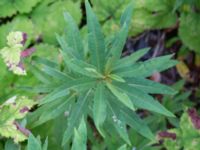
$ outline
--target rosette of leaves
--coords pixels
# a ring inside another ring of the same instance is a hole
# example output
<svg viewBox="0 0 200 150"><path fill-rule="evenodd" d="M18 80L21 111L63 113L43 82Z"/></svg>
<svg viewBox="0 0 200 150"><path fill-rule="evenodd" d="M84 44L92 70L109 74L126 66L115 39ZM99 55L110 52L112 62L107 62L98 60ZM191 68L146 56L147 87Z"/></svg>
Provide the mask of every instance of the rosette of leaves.
<svg viewBox="0 0 200 150"><path fill-rule="evenodd" d="M157 29L166 28L175 25L177 18L176 13L173 12L175 1L173 0L135 0L134 2L134 6L135 10L132 17L131 21L130 36L134 36L143 32L150 29ZM115 32L114 31L118 30L119 26L118 27L117 23L120 19L120 15L124 8L131 0L112 0L108 1L104 0L92 0L92 3L94 7L94 10L99 18L104 24L103 27L106 33L109 34L111 31Z"/></svg>
<svg viewBox="0 0 200 150"><path fill-rule="evenodd" d="M165 131L163 135L162 131L158 136L160 139L164 140L164 147L168 149L166 150L182 150L180 149L189 150L198 150L200 145L200 118L198 115L196 110L194 109L188 109L188 111L185 111L181 117L180 124L181 125L177 128L171 129L166 132Z"/></svg>
<svg viewBox="0 0 200 150"><path fill-rule="evenodd" d="M86 130L89 123L86 118L92 118L96 128L104 138L114 135L119 135L127 144L131 145L127 131L127 125L134 129L139 133L152 141L155 138L150 130L135 111L138 109L144 109L171 117L175 116L166 109L156 100L148 94L175 94L174 90L164 85L145 79L150 76L155 72L159 72L174 66L177 62L171 59L172 55L163 56L142 62L137 62L138 59L148 52L148 49L141 50L125 58L121 58L121 54L127 37L133 7L132 2L122 15L120 22L121 29L113 36L105 38L101 30L100 25L87 0L85 1L87 16L88 38L87 43L83 42L76 24L72 17L66 12L64 16L67 23L66 32L63 36L56 36L61 46L61 52L64 63L60 67L57 63L39 57L32 60L35 62L32 67L38 78L41 80L42 84L32 89L47 94L39 103L39 107L30 117L30 125L34 127L42 124L49 120L53 119L60 116L67 116L68 123L63 136L62 145L68 143L74 134L73 147L79 146L77 144L84 145L81 149L86 149L87 134Z"/></svg>
<svg viewBox="0 0 200 150"><path fill-rule="evenodd" d="M8 100L1 105L0 106L0 135L7 138L13 138L16 143L23 141L28 138L28 131L24 128L17 123L17 120L22 119L25 117L28 112L32 107L32 106L36 103L31 100L25 97L15 97L17 96L13 97Z"/></svg>

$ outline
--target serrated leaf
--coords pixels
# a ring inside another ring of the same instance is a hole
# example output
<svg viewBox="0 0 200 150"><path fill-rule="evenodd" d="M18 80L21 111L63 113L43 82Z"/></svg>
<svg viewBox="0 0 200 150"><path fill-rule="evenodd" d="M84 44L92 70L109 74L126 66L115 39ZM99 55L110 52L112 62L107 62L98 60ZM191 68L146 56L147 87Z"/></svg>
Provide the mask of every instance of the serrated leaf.
<svg viewBox="0 0 200 150"><path fill-rule="evenodd" d="M77 23L79 23L81 19L81 15L80 2L66 1L60 1L44 0L46 1L41 1L41 2L32 12L30 17L31 17L33 21L36 26L40 36L42 37L43 41L52 44L57 44L56 38L55 37L55 33L61 34L66 24L62 16L63 16L63 12L69 12L75 19Z"/></svg>
<svg viewBox="0 0 200 150"><path fill-rule="evenodd" d="M105 56L105 45L104 36L102 32L101 33L101 28L99 23L94 13L93 12L89 3L88 0L86 0L85 3L87 16L87 20L88 34L89 34L88 39L88 46L90 50L91 56L91 60L92 64L96 66L97 67L97 71L102 73L104 68L103 67Z"/></svg>
<svg viewBox="0 0 200 150"><path fill-rule="evenodd" d="M95 91L93 106L93 118L96 126L98 130L103 137L105 137L105 135L101 128L102 128L102 126L105 120L107 115L106 113L107 111L106 112L107 107L106 103L106 99L104 95L105 89L104 85L101 82L97 87Z"/></svg>
<svg viewBox="0 0 200 150"><path fill-rule="evenodd" d="M199 37L200 31L199 27L200 23L199 18L200 20L200 15L196 13L190 13L188 14L182 14L180 20L180 22L179 35L184 44L190 48L190 49L195 51L199 53L200 51L200 47L199 45L200 41L198 37Z"/></svg>
<svg viewBox="0 0 200 150"><path fill-rule="evenodd" d="M26 13L30 12L35 5L42 0L28 0L30 1L22 0L17 0L13 1L1 0L0 3L0 17L9 17L13 15L18 12L21 13Z"/></svg>
<svg viewBox="0 0 200 150"><path fill-rule="evenodd" d="M8 138L13 138L16 143L23 141L28 137L18 129L16 123L15 125L15 121L18 119L21 119L25 117L27 113L32 107L32 106L36 103L32 101L25 97L15 97L17 96L13 97L8 100L0 106L0 134L5 137Z"/></svg>

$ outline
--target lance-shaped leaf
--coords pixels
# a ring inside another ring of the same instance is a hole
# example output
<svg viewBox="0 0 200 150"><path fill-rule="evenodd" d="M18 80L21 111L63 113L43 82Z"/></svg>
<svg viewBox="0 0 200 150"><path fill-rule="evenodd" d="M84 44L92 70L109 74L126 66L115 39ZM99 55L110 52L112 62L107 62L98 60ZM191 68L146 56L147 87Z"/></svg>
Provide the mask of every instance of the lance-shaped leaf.
<svg viewBox="0 0 200 150"><path fill-rule="evenodd" d="M110 58L111 56L111 59L108 59L107 64L105 64L109 67L106 67L106 71L109 72L111 71L109 70L112 70L114 62L115 64L117 60L118 61L120 57L126 41L127 35L128 37L128 33L129 25L131 20L133 8L133 6L131 2L124 12L121 17L121 28L119 32L118 32L113 40L110 50L109 55Z"/></svg>
<svg viewBox="0 0 200 150"><path fill-rule="evenodd" d="M121 146L117 149L120 150L127 150L127 145L126 144Z"/></svg>
<svg viewBox="0 0 200 150"><path fill-rule="evenodd" d="M130 142L128 134L127 129L125 122L118 123L116 119L116 123L114 123L114 126L116 130L124 141L128 144L131 145L131 142Z"/></svg>
<svg viewBox="0 0 200 150"><path fill-rule="evenodd" d="M82 75L95 78L102 78L103 76L99 71L98 73L98 68L97 68L94 66L83 61L79 60L75 58L74 59L70 59L69 56L68 56L64 53L62 53L62 54L64 58L64 60L70 69L71 69L75 72L80 73Z"/></svg>
<svg viewBox="0 0 200 150"><path fill-rule="evenodd" d="M87 111L88 101L89 99L88 98L91 92L91 90L87 91L89 92L80 95L78 100L74 107L73 108L71 113L70 111L70 116L69 116L67 129L65 131L63 136L62 145L65 145L71 137L73 133L74 128L76 128L80 122L81 118L85 115Z"/></svg>
<svg viewBox="0 0 200 150"><path fill-rule="evenodd" d="M104 94L105 92L105 88L103 84L101 82L97 87L95 91L94 101L93 108L93 116L95 124L98 130L101 134L103 136L105 136L102 130L101 129L102 126L106 118L107 113L106 112L107 107L106 103L106 99Z"/></svg>
<svg viewBox="0 0 200 150"><path fill-rule="evenodd" d="M91 60L92 64L96 66L97 67L97 71L102 72L103 72L104 67L105 55L105 45L104 36L102 32L101 33L101 28L96 16L95 15L93 12L89 3L88 0L86 0L85 3L87 16L87 20L88 34L89 34L88 39L88 45L90 52L91 56Z"/></svg>
<svg viewBox="0 0 200 150"><path fill-rule="evenodd" d="M138 90L137 88L121 83L122 84L115 83L119 88L123 89L125 93L129 96L130 96L131 100L132 100L133 104L139 108L147 109L148 110L162 114L170 117L174 117L174 115L160 104L159 102L153 99L153 97L152 97L146 93L142 90Z"/></svg>
<svg viewBox="0 0 200 150"><path fill-rule="evenodd" d="M167 94L172 95L176 94L176 91L172 88L171 88L168 86L161 84L157 82L152 81L144 78L128 78L130 79L126 79L127 83L132 87L134 87L142 91L145 91L146 93L155 94Z"/></svg>
<svg viewBox="0 0 200 150"><path fill-rule="evenodd" d="M156 72L160 72L169 68L172 67L177 64L177 61L173 60L171 60L169 59L173 56L171 55L166 55L168 56L163 56L151 59L144 62L137 63L132 65L132 66L125 67L121 69L114 71L114 73L122 77L147 77L151 75Z"/></svg>
<svg viewBox="0 0 200 150"><path fill-rule="evenodd" d="M72 48L74 49L72 50L74 50L76 54L76 58L81 59L85 58L84 57L84 50L81 37L79 31L78 27L71 15L68 13L64 13L64 17L67 23L66 32L66 36L65 36L67 40L68 46Z"/></svg>
<svg viewBox="0 0 200 150"><path fill-rule="evenodd" d="M133 10L133 5L134 7L133 2L130 2L130 3L126 8L121 17L120 22L121 26L123 26L125 24L129 27L131 21Z"/></svg>
<svg viewBox="0 0 200 150"><path fill-rule="evenodd" d="M87 149L86 145L87 141L87 131L86 124L85 122L83 117L79 126L78 130L76 129L74 129L74 138L72 146L72 150L85 150Z"/></svg>
<svg viewBox="0 0 200 150"><path fill-rule="evenodd" d="M124 105L133 110L135 110L134 106L128 95L124 92L122 92L124 91L115 86L109 83L106 83L107 86L113 94L114 95L117 97L119 101L121 101Z"/></svg>
<svg viewBox="0 0 200 150"><path fill-rule="evenodd" d="M0 134L5 137L8 138L13 138L16 143L23 141L26 139L27 139L27 135L21 131L16 123L17 118L18 119L21 119L25 117L27 113L35 103L35 102L32 101L25 97L17 97L15 96L8 100L0 106Z"/></svg>
<svg viewBox="0 0 200 150"><path fill-rule="evenodd" d="M50 93L45 97L41 100L40 105L48 103L62 97L69 95L69 91L70 89L74 89L78 88L80 91L80 89L84 89L85 90L90 88L96 83L95 80L88 78L82 78L80 79L79 79L69 82L66 84L64 84L56 88L55 89L54 91Z"/></svg>
<svg viewBox="0 0 200 150"><path fill-rule="evenodd" d="M114 63L119 60L120 57L124 46L125 44L128 33L128 28L126 24L123 25L123 26L117 35L116 35L111 47L109 54L109 56L112 58L108 59L108 60L106 65L112 67L110 68L107 67L107 71L109 72L112 68Z"/></svg>
<svg viewBox="0 0 200 150"><path fill-rule="evenodd" d="M151 131L143 120L140 119L135 112L131 110L126 108L122 103L118 103L113 97L109 97L112 99L109 99L109 107L110 107L113 114L113 120L115 124L116 122L119 126L124 123L132 127L135 131L139 133L145 137L152 140L154 137Z"/></svg>
<svg viewBox="0 0 200 150"><path fill-rule="evenodd" d="M39 136L38 138L34 137L31 133L28 139L28 141L27 150L47 150L48 146L48 138L46 138L45 143L44 143L42 147L42 145Z"/></svg>
<svg viewBox="0 0 200 150"><path fill-rule="evenodd" d="M150 49L151 48L146 48L142 49L138 51L135 52L129 56L123 58L117 61L114 66L113 70L115 70L126 67L133 65L136 61L146 54Z"/></svg>
<svg viewBox="0 0 200 150"><path fill-rule="evenodd" d="M70 102L74 100L74 95L72 94L71 96L65 97L58 100L54 101L51 103L47 105L45 105L39 108L37 112L34 114L35 113L31 114L36 116L32 116L32 118L34 117L38 117L37 118L36 122L35 120L34 123L30 126L34 127L40 125L44 123L61 115L62 113L64 116L64 112L67 111L68 106ZM42 113L39 113L40 112Z"/></svg>

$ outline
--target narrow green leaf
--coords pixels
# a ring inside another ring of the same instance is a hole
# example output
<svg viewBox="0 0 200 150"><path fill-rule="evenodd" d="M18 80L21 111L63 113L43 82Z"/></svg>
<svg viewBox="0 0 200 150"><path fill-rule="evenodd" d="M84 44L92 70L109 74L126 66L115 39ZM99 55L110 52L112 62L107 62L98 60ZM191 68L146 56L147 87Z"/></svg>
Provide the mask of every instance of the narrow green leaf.
<svg viewBox="0 0 200 150"><path fill-rule="evenodd" d="M128 28L131 22L133 10L133 2L130 2L130 3L125 10L122 15L120 21L121 26L124 26L122 25L127 24Z"/></svg>
<svg viewBox="0 0 200 150"><path fill-rule="evenodd" d="M132 102L126 93L125 93L117 87L109 83L106 83L107 86L113 94L114 95L118 98L118 100L122 102L124 105L133 110L135 110L134 106Z"/></svg>
<svg viewBox="0 0 200 150"><path fill-rule="evenodd" d="M63 146L68 142L71 137L73 133L74 128L76 128L81 119L87 111L88 99L89 96L91 92L91 91L90 89L87 93L83 93L86 95L81 94L79 97L78 101L75 105L72 110L73 111L69 113L71 114L69 117L68 122L68 126L64 133L62 143Z"/></svg>
<svg viewBox="0 0 200 150"><path fill-rule="evenodd" d="M61 51L69 56L71 57L69 58L76 58L76 54L77 55L73 49L74 48L69 47L69 46L66 42L64 38L65 37L59 36L57 33L56 36L57 40L61 47ZM65 62L65 57L64 60Z"/></svg>
<svg viewBox="0 0 200 150"><path fill-rule="evenodd" d="M121 124L117 123L114 123L114 126L117 131L122 138L127 144L131 145L131 142L130 142L126 127L126 124L123 122L119 123Z"/></svg>
<svg viewBox="0 0 200 150"><path fill-rule="evenodd" d="M30 134L28 139L28 143L27 150L42 150L40 141L31 134Z"/></svg>
<svg viewBox="0 0 200 150"><path fill-rule="evenodd" d="M52 105L50 105L48 104L49 107L45 109L42 108L40 109L44 109L43 110L42 114L38 117L40 118L35 122L34 122L32 126L34 127L42 124L48 121L57 117L62 114L64 115L64 113L67 109L67 107L70 101L72 101L74 99L74 95L73 95L69 97L63 99L63 97L61 100L57 101Z"/></svg>
<svg viewBox="0 0 200 150"><path fill-rule="evenodd" d="M114 73L122 77L147 77L151 75L156 72L160 72L165 70L176 65L178 61L172 60L169 59L173 56L171 55L166 55L168 56L163 56L151 59L144 62L133 64L134 65L127 67L122 68L124 69L119 69L113 72Z"/></svg>
<svg viewBox="0 0 200 150"><path fill-rule="evenodd" d="M138 89L122 83L118 84L119 83L115 83L118 87L124 90L124 92L126 92L131 99L134 105L138 107L139 108L145 109L162 114L166 116L173 117L174 117L174 115L164 107L156 100L152 99L154 98L152 97L147 94L142 90L138 90Z"/></svg>
<svg viewBox="0 0 200 150"><path fill-rule="evenodd" d="M96 126L98 130L104 138L105 136L105 135L103 131L102 132L101 128L106 118L107 113L106 112L107 107L106 104L106 100L104 95L105 89L104 85L101 82L97 87L95 91L94 101L93 108L93 118Z"/></svg>
<svg viewBox="0 0 200 150"><path fill-rule="evenodd" d="M139 133L145 137L151 140L155 139L154 138L154 136L151 131L143 120L140 119L135 112L131 110L126 108L122 103L117 102L114 97L111 97L108 104L110 109L113 114L113 119L114 123L118 124L120 126L124 124L127 124L132 127L135 131Z"/></svg>
<svg viewBox="0 0 200 150"><path fill-rule="evenodd" d="M110 74L109 77L114 80L120 82L124 82L122 83L126 82L123 78L119 76L114 74Z"/></svg>
<svg viewBox="0 0 200 150"><path fill-rule="evenodd" d="M144 78L129 78L131 79L126 79L127 83L132 87L134 87L142 91L144 91L151 94L164 94L173 95L177 93L174 89L169 87L169 86L164 85L157 82L152 81Z"/></svg>
<svg viewBox="0 0 200 150"><path fill-rule="evenodd" d="M121 146L117 149L120 150L127 150L127 145L125 144Z"/></svg>
<svg viewBox="0 0 200 150"><path fill-rule="evenodd" d="M20 150L20 146L15 143L13 143L15 142L10 139L6 141L5 145L4 150Z"/></svg>
<svg viewBox="0 0 200 150"><path fill-rule="evenodd" d="M105 45L104 36L102 32L101 33L101 28L96 16L95 15L93 12L91 7L88 1L89 0L86 0L85 3L86 9L87 19L88 35L89 33L88 40L88 44L91 54L91 60L92 64L96 66L98 72L102 73L104 69L105 51Z"/></svg>
<svg viewBox="0 0 200 150"><path fill-rule="evenodd" d="M123 117L122 118L124 117L124 120L126 120L127 124L132 127L136 131L145 137L146 137L151 140L154 140L154 136L150 130L147 126L134 112L130 113L127 113L123 111L121 111Z"/></svg>
<svg viewBox="0 0 200 150"><path fill-rule="evenodd" d="M57 99L68 95L70 89L74 89L78 88L80 90L84 88L84 86L87 90L87 88L91 88L95 83L95 80L90 79L86 78L80 78L82 79L78 79L67 83L62 85L62 86L57 87L54 91L50 93L45 97L41 100L40 105L48 103Z"/></svg>
<svg viewBox="0 0 200 150"><path fill-rule="evenodd" d="M45 143L43 145L42 150L48 150L48 137L45 139Z"/></svg>
<svg viewBox="0 0 200 150"><path fill-rule="evenodd" d="M42 64L53 68L58 68L59 66L60 65L55 62L51 61L47 59L36 56L34 56L33 55L32 60L38 64Z"/></svg>
<svg viewBox="0 0 200 150"><path fill-rule="evenodd" d="M142 49L138 51L135 52L129 56L123 58L116 62L116 63L113 69L114 70L120 69L126 67L133 65L136 61L146 54L150 49L151 48L145 48L143 49Z"/></svg>
<svg viewBox="0 0 200 150"><path fill-rule="evenodd" d="M73 48L74 51L76 51L76 58L83 60L84 56L84 50L82 42L81 35L80 35L78 27L76 23L70 14L65 12L64 15L65 21L66 19L67 25L66 29L67 31L66 36L67 42L69 47Z"/></svg>
<svg viewBox="0 0 200 150"><path fill-rule="evenodd" d="M126 24L123 25L123 26L117 35L116 35L114 40L109 51L108 62L107 60L106 67L106 72L110 72L112 69L115 63L120 59L122 52L123 48L125 44L128 33L128 28ZM109 58L110 56L110 60Z"/></svg>
<svg viewBox="0 0 200 150"><path fill-rule="evenodd" d="M45 73L57 79L65 81L68 80L68 81L73 80L74 80L74 78L66 74L61 72L58 70L47 66L43 66L42 68Z"/></svg>
<svg viewBox="0 0 200 150"><path fill-rule="evenodd" d="M87 131L86 124L83 118L82 118L81 122L77 131L75 128L74 133L74 138L72 146L72 150L85 150L88 148L86 147L87 141Z"/></svg>
<svg viewBox="0 0 200 150"><path fill-rule="evenodd" d="M71 59L63 53L64 59L64 60L66 63L70 68L71 69L75 72L76 72L85 76L87 76L95 78L100 78L104 76L102 75L97 71L98 69L94 66L83 61L76 59Z"/></svg>
<svg viewBox="0 0 200 150"><path fill-rule="evenodd" d="M50 76L43 72L37 67L30 64L29 63L29 67L31 71L34 75L34 76L40 80L41 82L46 83L47 83L47 84L52 82L52 78Z"/></svg>

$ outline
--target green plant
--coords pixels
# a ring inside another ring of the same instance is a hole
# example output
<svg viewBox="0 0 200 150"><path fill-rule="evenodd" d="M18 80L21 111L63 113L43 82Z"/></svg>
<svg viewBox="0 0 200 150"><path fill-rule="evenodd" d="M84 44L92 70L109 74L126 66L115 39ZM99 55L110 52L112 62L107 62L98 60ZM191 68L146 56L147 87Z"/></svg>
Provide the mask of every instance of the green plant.
<svg viewBox="0 0 200 150"><path fill-rule="evenodd" d="M170 111L177 116L180 116L183 112L186 107L192 107L193 105L191 101L189 101L189 97L191 94L188 90L187 92L183 89L185 82L184 80L181 80L179 81L173 85L172 86L173 89L177 91L180 91L173 95L165 95L162 99L162 105ZM155 133L158 129L161 130L165 130L169 127L168 126L169 123L175 127L178 127L179 125L179 119L178 117L174 118L165 118L165 117L158 114L153 114L155 115L148 115L145 119L147 123ZM156 121L156 125L155 123ZM178 106L180 107L177 107Z"/></svg>
<svg viewBox="0 0 200 150"><path fill-rule="evenodd" d="M188 109L188 110L184 112L180 120L180 124L179 128L177 128L171 129L166 132L161 132L158 134L158 138L164 140L164 147L168 149L166 150L182 150L180 149L189 150L197 150L199 149L200 141L200 137L199 139L200 134L200 130L199 132L200 126L200 118L198 115L196 110L194 109Z"/></svg>
<svg viewBox="0 0 200 150"><path fill-rule="evenodd" d="M0 3L0 50L7 45L7 40L5 37L11 32L20 31L27 34L27 41L22 50L35 47L35 51L32 56L39 55L39 56L54 60L58 58L58 44L56 40L55 33L61 34L65 24L65 22L62 17L63 11L68 11L75 19L78 24L81 22L82 15L80 5L80 0L32 0L28 1L22 0L9 1L5 0L1 0ZM0 102L3 103L7 99L12 96L16 94L20 94L33 97L32 93L25 92L19 87L25 83L33 86L38 83L34 75L28 70L31 69L25 66L30 63L30 57L25 60L23 58L23 62L26 69L27 75L22 77L16 75L9 72L1 57L0 60L1 73L0 80L1 85L0 88ZM15 72L24 73L19 67L15 67ZM7 53L12 55L14 54L12 50L8 49Z"/></svg>
<svg viewBox="0 0 200 150"><path fill-rule="evenodd" d="M134 0L134 9L133 16L132 16L129 35L134 36L135 36L147 30L154 29L160 29L170 27L175 25L177 20L177 15L173 11L174 6L176 1L172 0ZM111 0L107 2L106 0L92 0L92 4L94 5L94 10L101 21L104 23L103 28L108 34L112 31L114 32L119 29L119 27L117 23L120 19L120 15L124 8L131 1L129 0Z"/></svg>
<svg viewBox="0 0 200 150"><path fill-rule="evenodd" d="M17 122L17 120L22 119L26 116L27 113L32 107L35 103L35 102L23 96L21 97L14 96L1 105L0 106L0 116L1 114L0 123L0 132L1 136L8 138L13 138L16 144L17 143L23 141L28 138L29 131L28 131L21 125Z"/></svg>
<svg viewBox="0 0 200 150"><path fill-rule="evenodd" d="M122 15L120 22L121 29L115 35L105 39L100 27L100 25L87 0L85 1L87 15L88 39L85 44L81 38L77 25L71 16L66 12L64 16L67 23L66 32L63 36L57 36L58 42L60 43L63 62L62 66L52 61L37 57L33 59L34 64L30 66L42 83L41 85L31 90L47 94L39 103L39 108L29 116L30 126L33 128L57 117L63 116L68 116L68 123L63 136L62 145L65 146L74 134L73 147L81 145L86 149L87 134L86 125L90 125L87 119L92 118L96 128L102 137L107 138L115 133L119 135L127 144L131 145L127 132L127 125L134 129L139 133L153 141L154 136L148 127L140 118L135 111L139 109L144 109L159 113L169 117L174 117L174 115L166 109L156 100L148 94L176 94L174 90L164 85L152 81L145 78L156 72L162 71L175 65L177 62L171 59L172 55L163 56L142 62L137 62L138 59L148 52L148 49L141 50L125 58L121 58L121 53L127 38L128 32L133 6L131 3Z"/></svg>
<svg viewBox="0 0 200 150"><path fill-rule="evenodd" d="M135 10L132 17L131 22L131 26L129 34L131 36L137 36L145 31L157 29L174 28L178 28L178 35L181 40L186 47L199 53L199 40L198 35L199 37L200 32L198 27L200 23L199 21L200 16L199 14L200 4L199 0L134 0L134 6ZM94 7L94 11L96 12L98 17L103 24L103 28L106 34L109 34L110 32L114 32L120 28L117 23L120 19L120 15L123 9L131 0L112 0L108 1L104 0L91 0Z"/></svg>

